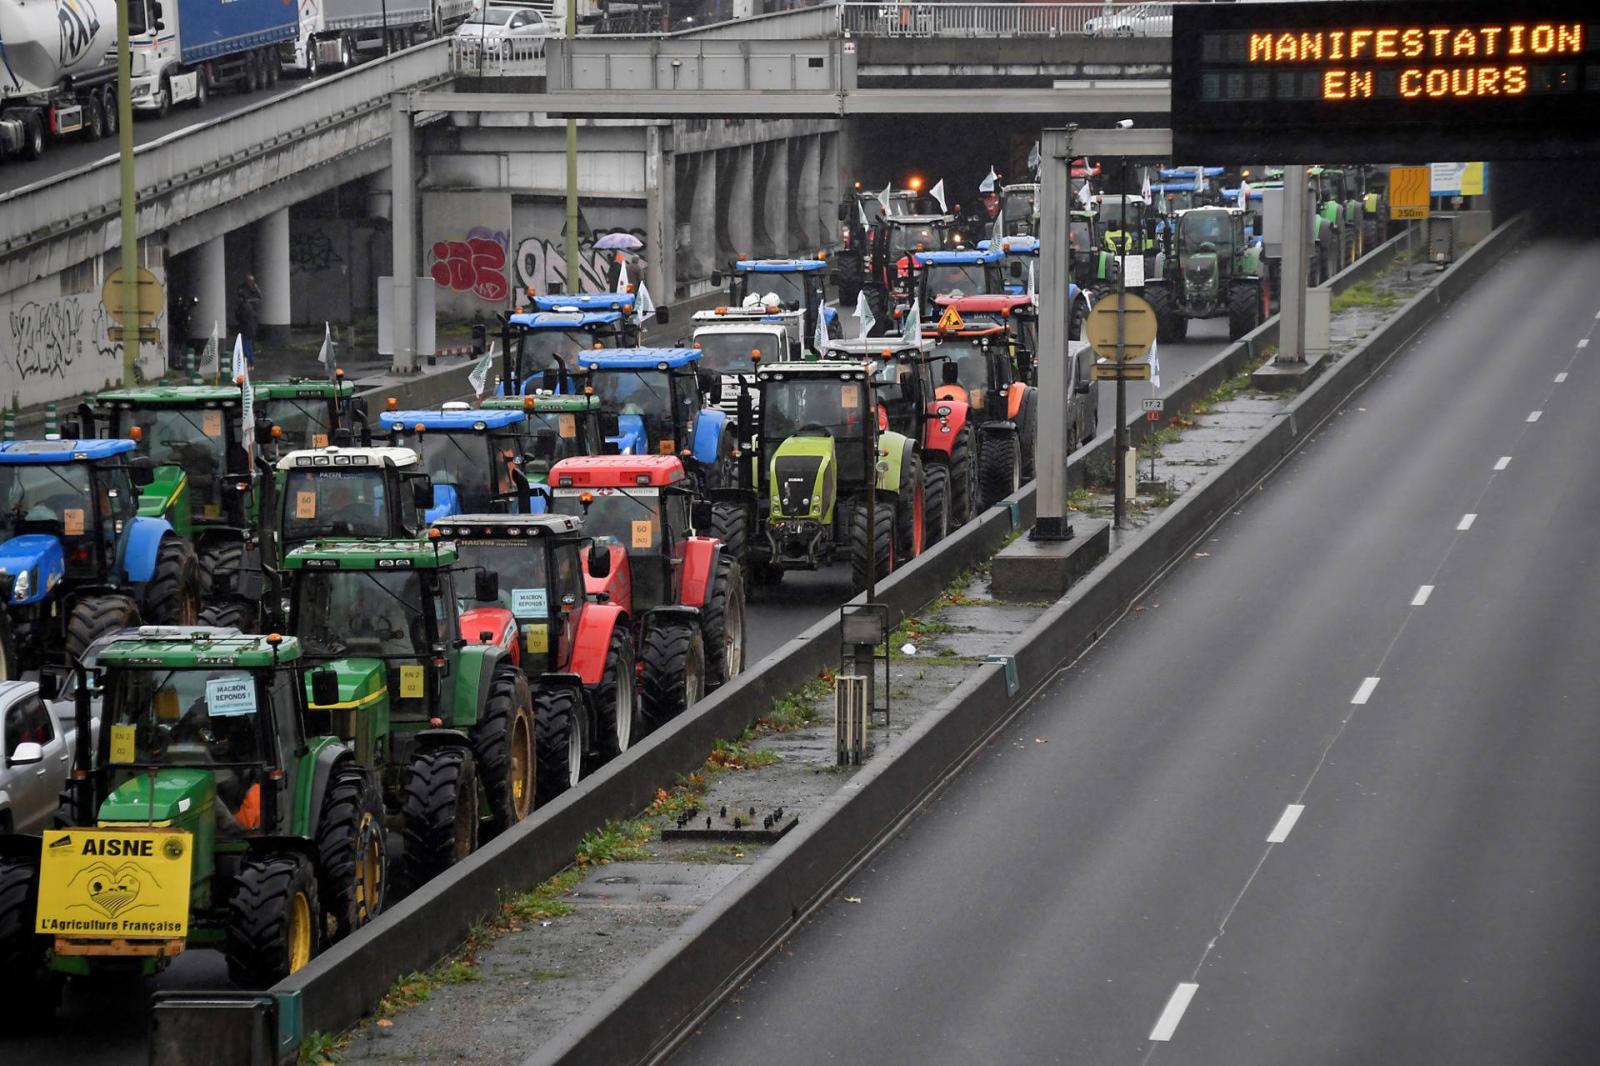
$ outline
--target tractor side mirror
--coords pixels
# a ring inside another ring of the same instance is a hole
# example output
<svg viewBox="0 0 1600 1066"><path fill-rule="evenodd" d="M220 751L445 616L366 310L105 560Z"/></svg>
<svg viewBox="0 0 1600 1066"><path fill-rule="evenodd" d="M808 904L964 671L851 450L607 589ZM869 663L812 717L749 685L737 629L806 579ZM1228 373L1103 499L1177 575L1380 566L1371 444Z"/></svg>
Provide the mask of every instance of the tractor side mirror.
<svg viewBox="0 0 1600 1066"><path fill-rule="evenodd" d="M659 324L665 325L669 323L670 319L670 314L668 308L664 306L658 306L655 312L655 321Z"/></svg>
<svg viewBox="0 0 1600 1066"><path fill-rule="evenodd" d="M847 203L839 203L837 210L837 220L841 222L848 222L850 219L850 205Z"/></svg>
<svg viewBox="0 0 1600 1066"><path fill-rule="evenodd" d="M724 278L723 274L718 270L714 270L711 275L710 279L711 283L714 287L719 287L723 284Z"/></svg>
<svg viewBox="0 0 1600 1066"><path fill-rule="evenodd" d="M154 479L155 469L153 459L147 455L134 455L128 461L130 480L135 487L141 488L151 485Z"/></svg>
<svg viewBox="0 0 1600 1066"><path fill-rule="evenodd" d="M607 579L611 573L611 555L609 544L591 544L587 558L589 576L597 580Z"/></svg>
<svg viewBox="0 0 1600 1066"><path fill-rule="evenodd" d="M165 28L163 5L159 2L151 3L151 25L153 29L159 31Z"/></svg>
<svg viewBox="0 0 1600 1066"><path fill-rule="evenodd" d="M337 674L334 670L325 669L314 671L311 676L312 686L312 703L319 706L330 706L340 702L340 694Z"/></svg>
<svg viewBox="0 0 1600 1066"><path fill-rule="evenodd" d="M480 602L490 602L498 600L500 586L498 573L484 569L478 569L474 575L474 599Z"/></svg>
<svg viewBox="0 0 1600 1066"><path fill-rule="evenodd" d="M23 742L16 746L8 761L11 767L17 767L37 764L43 761L44 753L41 745L34 742Z"/></svg>
<svg viewBox="0 0 1600 1066"><path fill-rule="evenodd" d="M941 365L941 384L948 386L954 386L959 384L959 367L953 360L947 359Z"/></svg>
<svg viewBox="0 0 1600 1066"><path fill-rule="evenodd" d="M61 686L61 678L55 673L48 671L42 671L38 679L37 684L40 698L46 701L53 701L59 698Z"/></svg>
<svg viewBox="0 0 1600 1066"><path fill-rule="evenodd" d="M753 400L749 389L740 389L740 394L737 401L737 416L740 433L744 436L752 436L754 431L754 419Z"/></svg>
<svg viewBox="0 0 1600 1066"><path fill-rule="evenodd" d="M274 424L268 419L257 419L253 428L256 445L264 447L269 446L273 443L273 434Z"/></svg>
<svg viewBox="0 0 1600 1066"><path fill-rule="evenodd" d="M560 374L558 369L553 367L542 371L540 378L540 389L549 393L556 393L560 387Z"/></svg>
<svg viewBox="0 0 1600 1066"><path fill-rule="evenodd" d="M434 487L430 479L417 479L412 485L413 497L414 508L425 512L436 507Z"/></svg>

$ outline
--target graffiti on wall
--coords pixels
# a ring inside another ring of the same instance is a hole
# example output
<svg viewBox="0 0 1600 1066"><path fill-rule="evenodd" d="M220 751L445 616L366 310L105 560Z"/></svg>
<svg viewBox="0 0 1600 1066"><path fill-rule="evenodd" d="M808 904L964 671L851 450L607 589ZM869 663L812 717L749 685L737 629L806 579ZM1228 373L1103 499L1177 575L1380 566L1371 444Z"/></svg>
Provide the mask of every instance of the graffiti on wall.
<svg viewBox="0 0 1600 1066"><path fill-rule="evenodd" d="M90 381L118 380L121 375L121 344L110 340L109 331L117 323L95 295L85 294L46 301L28 300L7 307L4 322L15 375L13 391L39 383L39 379L67 380L69 372L76 387ZM152 354L163 351L161 342L141 344L141 363L147 367ZM150 323L165 336L165 310Z"/></svg>
<svg viewBox="0 0 1600 1066"><path fill-rule="evenodd" d="M487 302L501 304L507 301L510 290L507 269L510 235L504 230L492 230L486 227L473 227L466 232L462 240L438 240L432 245L430 273L438 285L457 293L470 293Z"/></svg>
<svg viewBox="0 0 1600 1066"><path fill-rule="evenodd" d="M314 273L328 270L343 264L344 260L340 255L327 228L322 226L308 226L295 228L290 247L290 269L292 274Z"/></svg>
<svg viewBox="0 0 1600 1066"><path fill-rule="evenodd" d="M548 293L556 286L566 287L567 271L565 236L552 237L526 237L519 243L515 260L519 285L532 288L537 292ZM580 238L579 286L583 292L606 291L614 253L593 248L596 240L610 233L625 232L644 240L645 229L617 227L584 233Z"/></svg>

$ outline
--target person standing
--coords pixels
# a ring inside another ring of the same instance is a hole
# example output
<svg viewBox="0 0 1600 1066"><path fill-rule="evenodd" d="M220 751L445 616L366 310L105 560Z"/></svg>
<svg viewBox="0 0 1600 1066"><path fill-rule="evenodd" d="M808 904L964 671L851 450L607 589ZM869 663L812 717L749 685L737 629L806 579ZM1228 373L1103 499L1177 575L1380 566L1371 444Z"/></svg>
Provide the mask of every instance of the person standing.
<svg viewBox="0 0 1600 1066"><path fill-rule="evenodd" d="M260 325L262 294L253 274L246 274L236 292L235 313L236 328L243 341L243 347L249 369L254 372L254 341Z"/></svg>

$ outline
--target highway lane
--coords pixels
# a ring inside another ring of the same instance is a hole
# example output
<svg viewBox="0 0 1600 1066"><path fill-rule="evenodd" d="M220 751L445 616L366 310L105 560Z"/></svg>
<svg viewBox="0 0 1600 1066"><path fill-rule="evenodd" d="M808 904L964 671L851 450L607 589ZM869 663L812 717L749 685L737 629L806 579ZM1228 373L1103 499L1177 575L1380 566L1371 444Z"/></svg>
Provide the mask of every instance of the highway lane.
<svg viewBox="0 0 1600 1066"><path fill-rule="evenodd" d="M1514 255L1285 466L1124 622L1068 670L842 892L795 936L701 1028L673 1060L688 1063L944 1062L1267 1063L1591 1061L1600 1021L1586 1005L1595 970L1596 837L1600 829L1592 753L1600 743L1591 685L1600 621L1595 608L1600 373L1577 342L1598 332L1600 245L1545 241Z"/></svg>

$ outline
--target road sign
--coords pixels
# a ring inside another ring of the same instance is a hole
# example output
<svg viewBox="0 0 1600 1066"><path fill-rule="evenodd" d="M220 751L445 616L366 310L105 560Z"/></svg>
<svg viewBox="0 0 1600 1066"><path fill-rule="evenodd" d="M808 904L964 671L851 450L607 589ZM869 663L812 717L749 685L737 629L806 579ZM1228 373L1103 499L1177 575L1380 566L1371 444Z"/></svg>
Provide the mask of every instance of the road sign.
<svg viewBox="0 0 1600 1066"><path fill-rule="evenodd" d="M140 326L148 326L165 307L165 294L160 280L150 271L140 267L137 273L137 312ZM123 274L120 268L111 272L103 285L102 294L103 307L114 317L120 318L123 308Z"/></svg>
<svg viewBox="0 0 1600 1066"><path fill-rule="evenodd" d="M1155 409L1146 410L1146 420L1152 422L1156 422L1160 420L1161 413Z"/></svg>
<svg viewBox="0 0 1600 1066"><path fill-rule="evenodd" d="M1125 380L1149 380L1151 376L1150 364L1146 362L1128 362L1119 364L1112 360L1098 360L1091 366L1091 379L1096 380L1115 380L1120 376Z"/></svg>
<svg viewBox="0 0 1600 1066"><path fill-rule="evenodd" d="M1145 398L1140 402L1144 411L1155 413L1164 411L1164 399L1159 397L1153 398Z"/></svg>
<svg viewBox="0 0 1600 1066"><path fill-rule="evenodd" d="M1429 209L1431 186L1431 171L1429 166L1392 167L1389 177L1389 198L1391 220L1425 219L1429 217Z"/></svg>
<svg viewBox="0 0 1600 1066"><path fill-rule="evenodd" d="M1124 350L1126 359L1130 361L1144 359L1156 339L1158 326L1154 309L1140 296L1128 292L1125 298ZM1096 354L1105 359L1113 360L1117 358L1117 342L1119 295L1112 294L1100 299L1083 323L1083 336L1088 339Z"/></svg>
<svg viewBox="0 0 1600 1066"><path fill-rule="evenodd" d="M958 332L964 328L964 322L954 306L948 306L939 320L937 326L938 332Z"/></svg>
<svg viewBox="0 0 1600 1066"><path fill-rule="evenodd" d="M159 343L161 339L161 330L156 327L143 326L138 328L136 332L138 341L142 343ZM112 326L107 329L108 339L113 342L122 342L126 331L120 326Z"/></svg>

